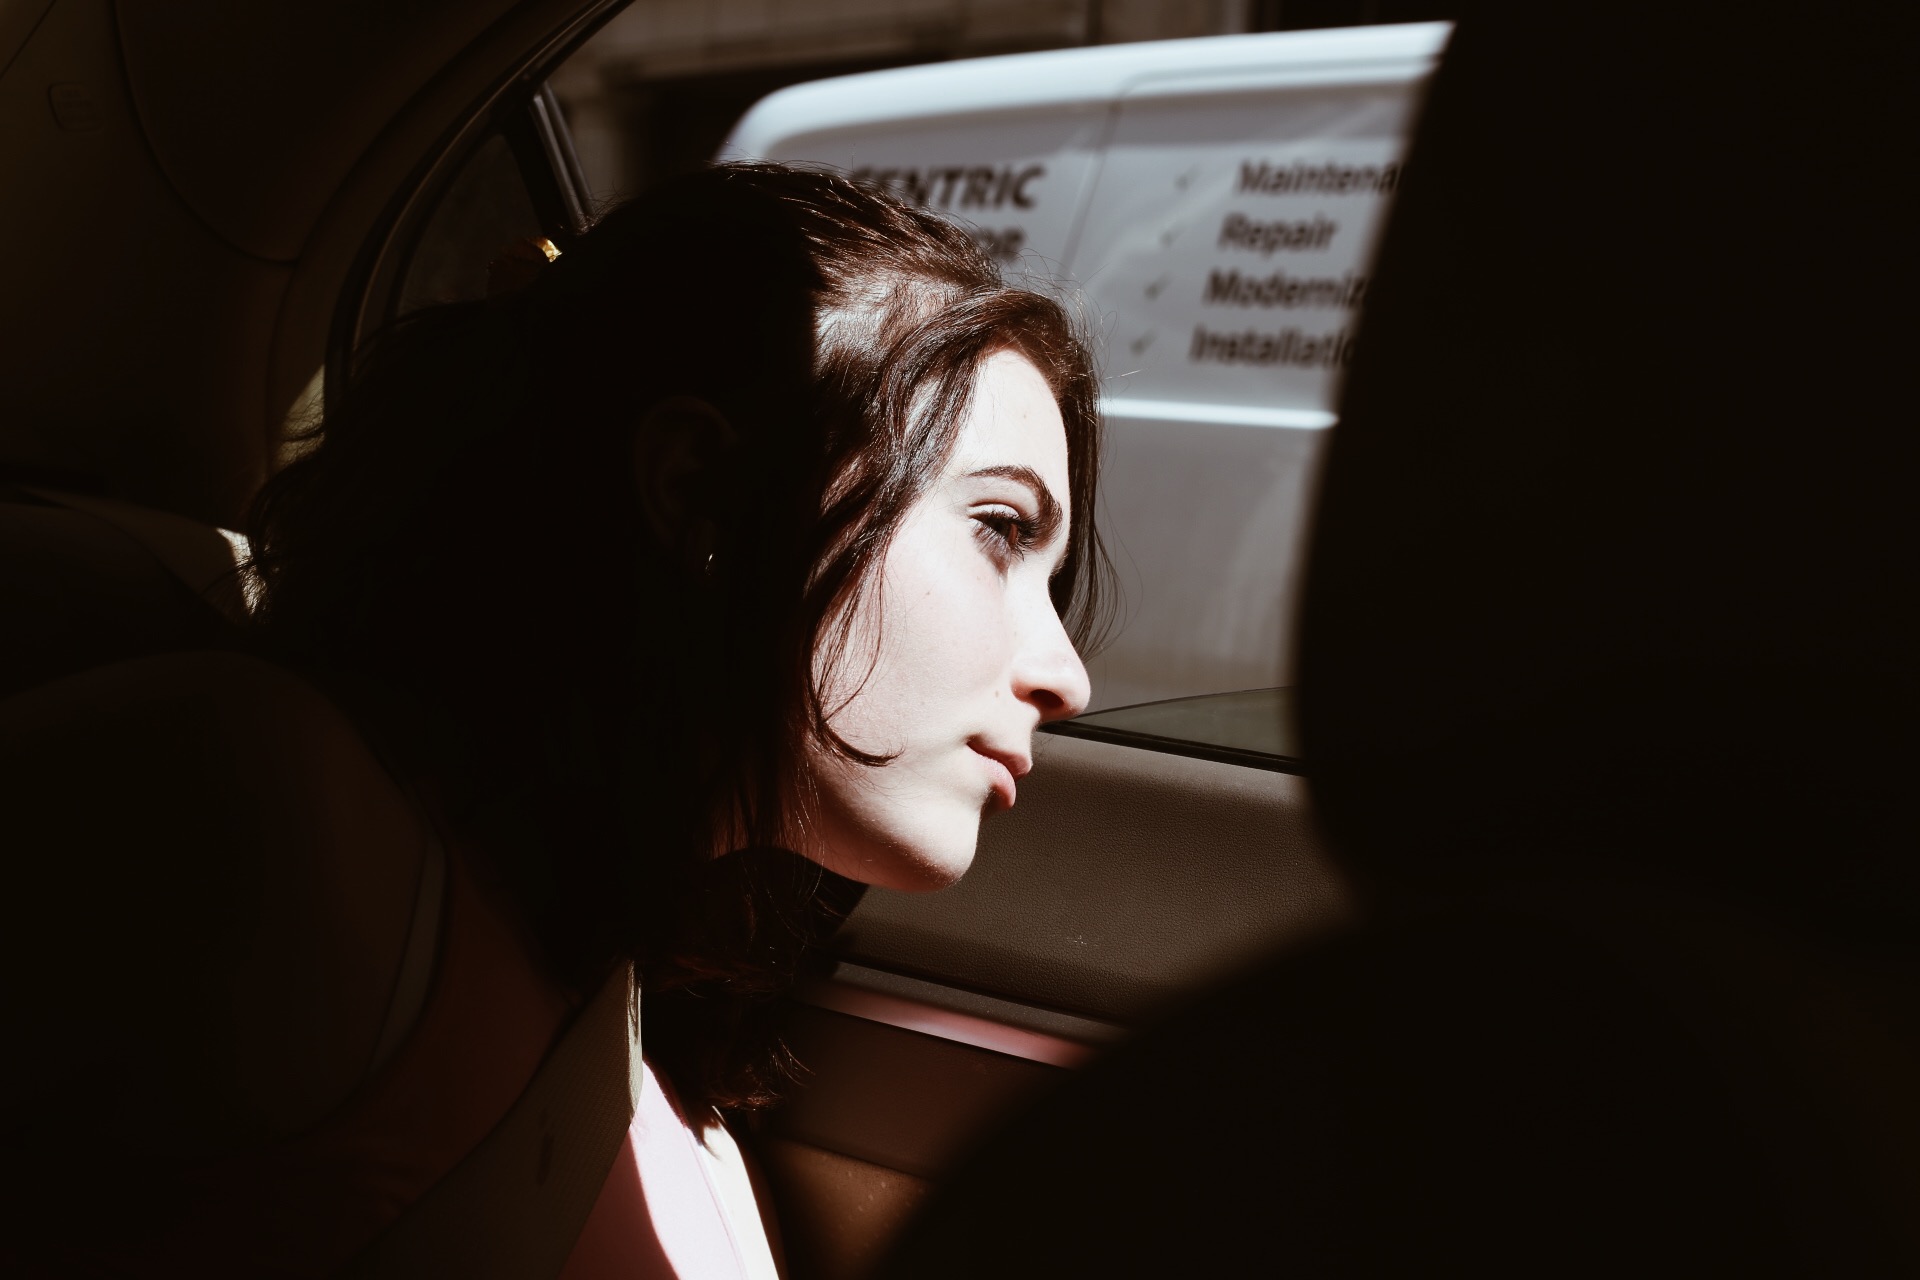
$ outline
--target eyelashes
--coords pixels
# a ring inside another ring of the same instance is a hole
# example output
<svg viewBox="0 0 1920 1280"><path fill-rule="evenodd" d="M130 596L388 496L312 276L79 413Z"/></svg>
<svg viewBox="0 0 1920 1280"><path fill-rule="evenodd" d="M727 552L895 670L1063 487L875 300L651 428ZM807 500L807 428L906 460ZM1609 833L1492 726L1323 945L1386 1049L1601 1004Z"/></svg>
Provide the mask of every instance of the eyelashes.
<svg viewBox="0 0 1920 1280"><path fill-rule="evenodd" d="M973 513L974 534L998 568L1004 571L1034 548L1040 539L1038 524L1011 507L995 506Z"/></svg>

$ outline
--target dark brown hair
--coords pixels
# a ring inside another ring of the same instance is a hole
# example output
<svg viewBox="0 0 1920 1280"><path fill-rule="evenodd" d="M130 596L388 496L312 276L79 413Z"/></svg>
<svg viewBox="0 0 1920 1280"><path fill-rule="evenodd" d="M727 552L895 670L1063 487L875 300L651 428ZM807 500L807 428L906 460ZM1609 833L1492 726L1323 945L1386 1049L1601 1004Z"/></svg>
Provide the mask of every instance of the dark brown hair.
<svg viewBox="0 0 1920 1280"><path fill-rule="evenodd" d="M431 788L442 822L513 894L557 979L584 992L623 956L637 959L648 994L648 1049L694 1105L756 1106L773 1085L764 1017L804 951L857 897L857 888L789 853L811 812L811 790L793 767L810 741L874 764L832 733L821 692L845 648L844 619L882 561L895 528L946 463L983 359L1005 348L1027 355L1051 385L1067 428L1072 529L1052 593L1071 636L1084 646L1097 632L1104 565L1092 520L1100 443L1094 368L1069 316L1054 299L1010 286L962 230L835 176L774 166L719 166L614 209L529 287L512 296L409 316L372 345L299 457L267 484L251 515L262 648L325 684L362 717L403 775ZM632 432L650 408L682 394L713 404L738 434L736 485L718 519L710 571L648 532L632 475ZM712 858L716 830L734 831L740 852Z"/></svg>

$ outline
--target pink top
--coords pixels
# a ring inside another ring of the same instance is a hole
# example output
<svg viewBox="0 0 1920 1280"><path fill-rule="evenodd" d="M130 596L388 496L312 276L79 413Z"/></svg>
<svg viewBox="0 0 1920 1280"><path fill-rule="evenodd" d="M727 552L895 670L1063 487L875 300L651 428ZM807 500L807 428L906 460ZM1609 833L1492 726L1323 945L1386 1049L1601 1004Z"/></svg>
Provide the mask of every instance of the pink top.
<svg viewBox="0 0 1920 1280"><path fill-rule="evenodd" d="M628 1139L559 1280L596 1280L622 1276L631 1280L763 1280L774 1275L771 1255L737 1151L724 1129L710 1130L704 1142L686 1123L675 1096L647 1065L639 1104Z"/></svg>

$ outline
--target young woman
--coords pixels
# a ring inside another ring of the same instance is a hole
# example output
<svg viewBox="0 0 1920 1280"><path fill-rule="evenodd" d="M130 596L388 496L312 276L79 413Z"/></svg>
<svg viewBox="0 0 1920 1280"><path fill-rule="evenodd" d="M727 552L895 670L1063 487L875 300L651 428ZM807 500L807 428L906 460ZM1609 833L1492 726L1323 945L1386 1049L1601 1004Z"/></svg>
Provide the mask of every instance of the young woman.
<svg viewBox="0 0 1920 1280"><path fill-rule="evenodd" d="M338 706L402 792L423 885L445 861L444 907L390 938L431 930L437 958L416 1002L395 996L344 1053L375 1061L271 1162L242 1155L224 1186L249 1185L261 1255L340 1266L472 1147L511 1105L571 1013L627 960L641 978L650 1093L566 1274L762 1275L766 1249L708 1161L716 1112L768 1102L783 1070L765 1020L803 952L868 884L920 890L952 883L970 864L982 814L1013 805L1036 725L1081 711L1089 689L1076 647L1093 627L1102 562L1091 519L1099 443L1092 362L1059 304L1005 284L964 232L837 178L775 167L729 166L703 173L613 212L521 291L404 320L363 362L302 455L261 494L251 531L259 583L259 652ZM296 1184L309 1211L289 1221L274 1205Z"/></svg>

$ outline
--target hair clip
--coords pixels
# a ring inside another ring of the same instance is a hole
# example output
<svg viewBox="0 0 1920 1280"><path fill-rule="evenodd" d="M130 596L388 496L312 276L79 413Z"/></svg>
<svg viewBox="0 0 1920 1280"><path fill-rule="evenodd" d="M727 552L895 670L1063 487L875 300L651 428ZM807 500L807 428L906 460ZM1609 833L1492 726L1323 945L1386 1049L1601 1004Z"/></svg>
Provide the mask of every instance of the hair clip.
<svg viewBox="0 0 1920 1280"><path fill-rule="evenodd" d="M488 265L486 297L494 298L520 292L533 284L547 266L561 256L561 252L550 239L543 237L522 237L503 246Z"/></svg>

